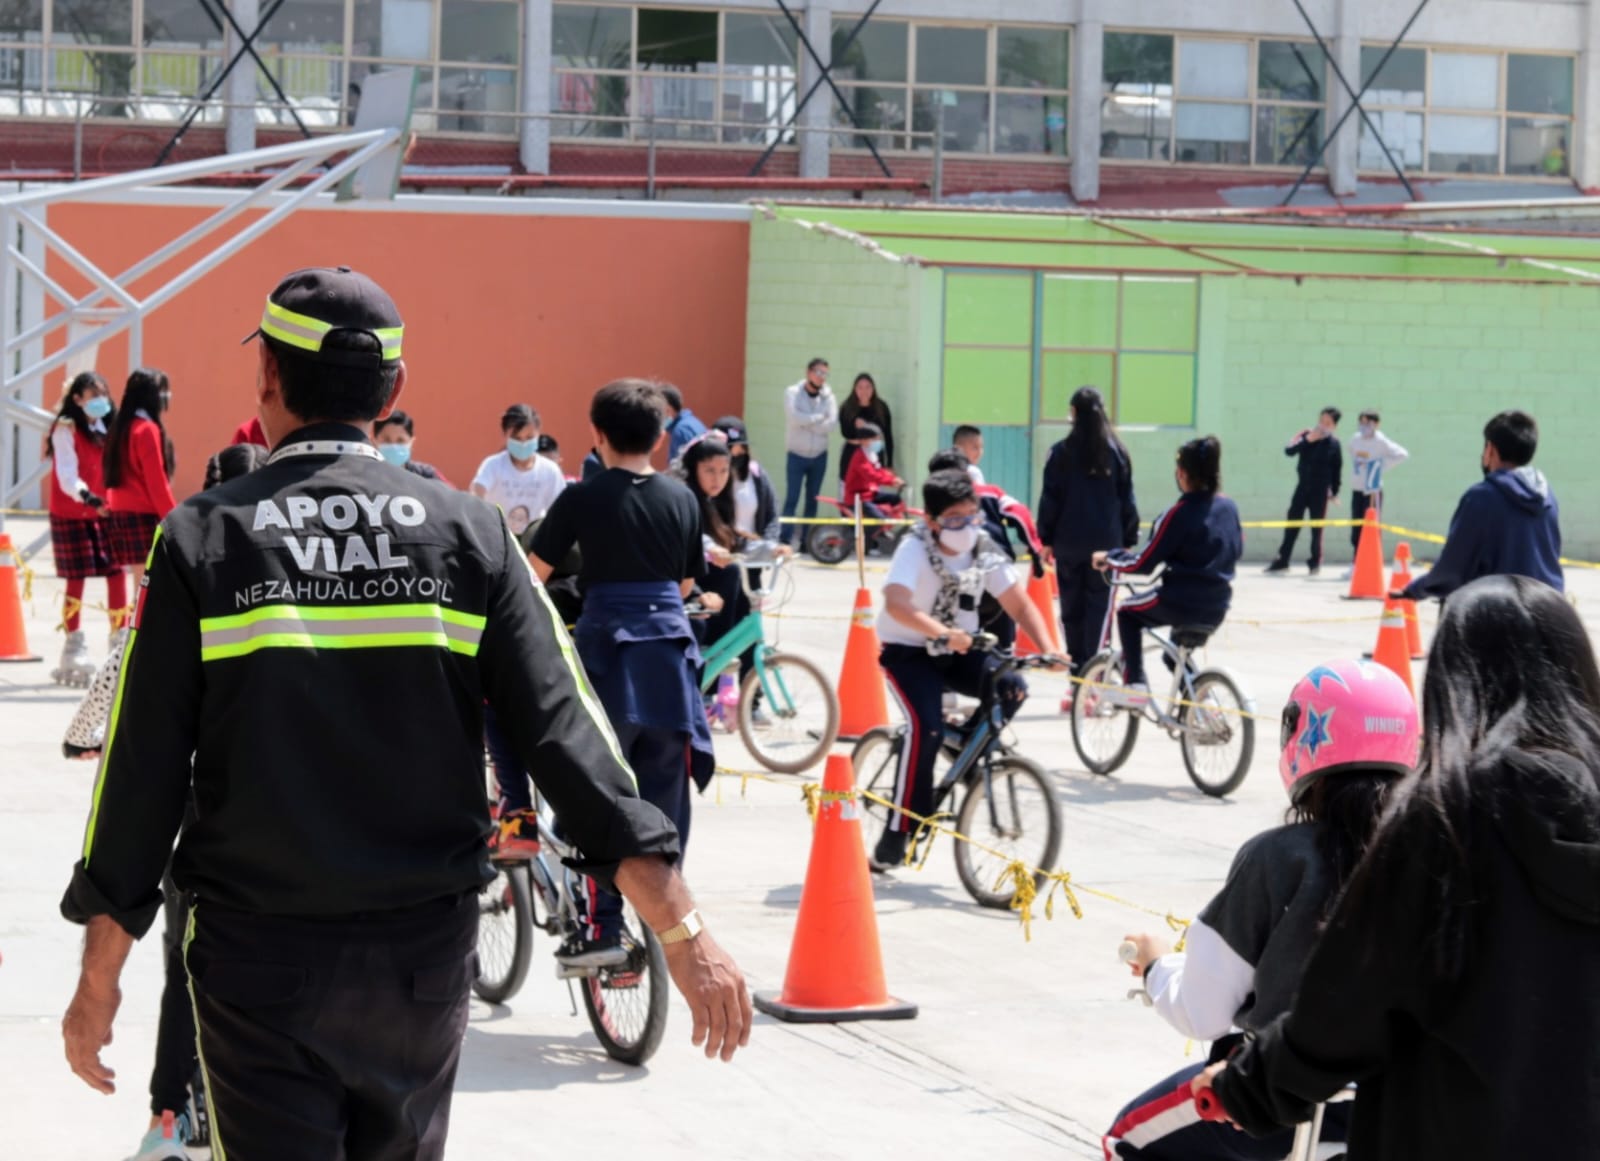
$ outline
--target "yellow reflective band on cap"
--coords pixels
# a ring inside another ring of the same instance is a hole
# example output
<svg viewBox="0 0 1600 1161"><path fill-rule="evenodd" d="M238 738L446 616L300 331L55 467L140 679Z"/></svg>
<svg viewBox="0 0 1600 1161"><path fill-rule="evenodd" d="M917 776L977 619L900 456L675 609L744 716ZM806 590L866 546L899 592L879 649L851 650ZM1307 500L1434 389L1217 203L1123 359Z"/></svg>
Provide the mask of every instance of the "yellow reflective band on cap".
<svg viewBox="0 0 1600 1161"><path fill-rule="evenodd" d="M288 345L311 352L319 352L327 335L338 328L321 320L289 310L273 302L268 298L259 327L262 333ZM401 358L404 326L388 328L379 328L369 331L380 341L382 362L394 362Z"/></svg>

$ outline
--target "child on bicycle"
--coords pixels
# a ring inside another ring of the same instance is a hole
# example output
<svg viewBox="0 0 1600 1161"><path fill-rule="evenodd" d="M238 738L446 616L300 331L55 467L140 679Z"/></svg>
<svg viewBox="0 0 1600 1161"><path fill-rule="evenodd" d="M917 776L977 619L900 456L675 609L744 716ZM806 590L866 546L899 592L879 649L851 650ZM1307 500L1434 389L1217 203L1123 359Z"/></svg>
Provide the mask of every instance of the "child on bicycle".
<svg viewBox="0 0 1600 1161"><path fill-rule="evenodd" d="M863 516L872 519L884 518L883 504L898 504L905 481L890 469L880 466L885 443L883 429L868 420L858 420L855 429L858 439L852 440L859 450L852 458L845 474L842 497L846 513L853 514L857 499L861 502Z"/></svg>
<svg viewBox="0 0 1600 1161"><path fill-rule="evenodd" d="M1220 627L1231 604L1231 583L1244 545L1238 509L1232 500L1221 494L1221 441L1210 436L1186 442L1178 451L1175 478L1181 494L1177 503L1156 518L1149 540L1141 548L1098 551L1091 558L1095 570L1144 573L1158 565L1166 565L1159 586L1132 596L1118 608L1116 616L1123 657L1124 703L1131 708L1142 708L1150 699L1144 664L1142 635L1144 628L1177 625Z"/></svg>
<svg viewBox="0 0 1600 1161"><path fill-rule="evenodd" d="M1280 773L1292 805L1289 824L1255 836L1237 853L1224 886L1188 929L1186 953L1173 954L1165 937L1145 933L1126 937L1138 948L1131 965L1159 1014L1185 1037L1212 1041L1210 1061L1223 1060L1242 1040L1288 1009L1319 931L1373 836L1389 790L1417 761L1420 733L1417 705L1403 682L1388 669L1366 662L1342 661L1316 667L1297 683L1282 714ZM1188 1083L1208 1066L1197 1063L1162 1081L1124 1107L1104 1139L1107 1156L1166 1161L1276 1161L1290 1152L1293 1130L1255 1139L1219 1123L1199 1119ZM1344 1141L1348 1128L1348 1105L1330 1105L1322 1139Z"/></svg>
<svg viewBox="0 0 1600 1161"><path fill-rule="evenodd" d="M904 811L926 818L933 811L933 769L943 733L942 701L945 690L981 697L982 687L1002 659L989 651L973 652L981 596L987 591L1036 640L1048 640L1048 630L1010 560L983 529L984 522L970 477L959 471L932 472L923 485L924 521L900 542L891 561L877 630L883 645L880 660L892 692L907 719L907 744L903 746L894 791L896 805L870 863L880 873L903 863L915 820ZM1015 715L1026 697L1026 683L1014 672L998 679L996 689L1006 721Z"/></svg>

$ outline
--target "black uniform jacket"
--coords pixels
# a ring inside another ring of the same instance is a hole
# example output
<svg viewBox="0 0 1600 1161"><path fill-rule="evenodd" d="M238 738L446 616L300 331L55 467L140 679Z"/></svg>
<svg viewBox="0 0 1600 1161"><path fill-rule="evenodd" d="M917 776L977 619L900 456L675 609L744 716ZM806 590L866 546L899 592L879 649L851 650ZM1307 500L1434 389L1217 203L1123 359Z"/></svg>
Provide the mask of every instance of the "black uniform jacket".
<svg viewBox="0 0 1600 1161"><path fill-rule="evenodd" d="M321 424L292 434L261 470L191 498L168 515L156 537L115 700L83 849L61 909L74 922L105 913L136 937L148 930L161 901L159 883L192 788L197 819L184 831L172 864L176 883L203 902L274 916L336 916L395 910L475 888L490 878L482 719L486 699L580 852L584 869L607 881L621 858L643 854L678 855L676 830L658 810L638 799L633 778L563 629L496 508L382 461L354 427Z"/></svg>

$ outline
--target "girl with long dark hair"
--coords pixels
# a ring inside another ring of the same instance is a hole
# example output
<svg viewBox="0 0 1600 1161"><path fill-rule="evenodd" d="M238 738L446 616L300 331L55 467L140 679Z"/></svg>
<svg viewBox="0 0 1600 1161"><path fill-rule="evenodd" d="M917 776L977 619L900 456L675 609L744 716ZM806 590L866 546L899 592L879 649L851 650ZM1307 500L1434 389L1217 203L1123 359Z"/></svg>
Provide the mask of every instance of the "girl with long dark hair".
<svg viewBox="0 0 1600 1161"><path fill-rule="evenodd" d="M177 505L170 484L176 464L173 444L165 428L163 417L170 404L171 394L167 374L154 368L138 368L129 375L123 396L122 405L111 424L104 463L109 532L113 564L131 570L135 590L141 582L158 523Z"/></svg>
<svg viewBox="0 0 1600 1161"><path fill-rule="evenodd" d="M1138 542L1139 518L1133 490L1131 459L1107 415L1100 392L1091 386L1082 386L1071 397L1073 430L1053 447L1044 470L1037 524L1046 557L1057 569L1066 646L1079 671L1095 655L1104 629L1111 591L1091 565L1097 551L1131 547Z"/></svg>
<svg viewBox="0 0 1600 1161"><path fill-rule="evenodd" d="M126 575L113 561L107 524L102 515L105 492L103 466L109 422L115 422L116 411L106 379L91 370L75 375L62 400L44 452L52 460L48 505L53 558L57 575L65 581L63 621L66 637L59 666L52 673L52 680L64 685L87 685L94 675L82 627L81 614L88 577L104 577L113 640L127 616Z"/></svg>
<svg viewBox="0 0 1600 1161"><path fill-rule="evenodd" d="M870 373L861 372L855 378L851 392L840 405L839 414L840 432L845 442L841 453L839 474L841 482L845 479L852 461L859 451L858 441L866 437L857 430L858 420L874 424L880 429L883 449L879 457L880 466L892 469L894 462L894 438L891 412L889 406L879 393L874 377Z"/></svg>
<svg viewBox="0 0 1600 1161"><path fill-rule="evenodd" d="M1475 1161L1591 1155L1600 1136L1600 867L1600 674L1585 626L1568 601L1541 581L1502 575L1478 580L1451 595L1430 651L1423 691L1424 737L1420 765L1395 790L1376 835L1313 952L1290 1010L1194 1085L1212 1088L1228 1116L1252 1134L1308 1119L1313 1104L1357 1081L1350 1156L1365 1161Z"/></svg>
<svg viewBox="0 0 1600 1161"><path fill-rule="evenodd" d="M1375 831L1387 793L1416 762L1420 731L1416 704L1406 684L1387 669L1365 662L1335 662L1316 667L1297 683L1282 713L1279 771L1291 804L1289 823L1252 838L1236 855L1225 885L1188 929L1185 953L1174 954L1165 936L1128 935L1133 947L1132 968L1159 1014L1186 1037L1213 1042L1209 1059L1218 1061L1288 1008L1318 932ZM1196 1064L1162 1081L1121 1110L1104 1141L1108 1155L1169 1161L1277 1161L1291 1150L1293 1132L1283 1128L1260 1141L1198 1116L1188 1085L1206 1066ZM1324 1124L1324 1140L1344 1140L1348 1122L1339 1106Z"/></svg>

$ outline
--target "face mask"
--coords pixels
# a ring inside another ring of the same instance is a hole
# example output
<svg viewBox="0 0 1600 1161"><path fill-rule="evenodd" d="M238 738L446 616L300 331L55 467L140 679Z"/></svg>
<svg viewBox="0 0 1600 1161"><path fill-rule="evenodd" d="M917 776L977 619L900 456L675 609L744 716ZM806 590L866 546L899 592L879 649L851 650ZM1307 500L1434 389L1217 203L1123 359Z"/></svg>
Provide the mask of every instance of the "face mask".
<svg viewBox="0 0 1600 1161"><path fill-rule="evenodd" d="M524 461L534 458L537 453L537 439L523 440L508 438L506 442L507 450L514 459Z"/></svg>
<svg viewBox="0 0 1600 1161"><path fill-rule="evenodd" d="M99 420L104 418L112 411L113 407L111 400L105 396L96 396L84 403L82 409L87 417L92 420Z"/></svg>
<svg viewBox="0 0 1600 1161"><path fill-rule="evenodd" d="M867 451L873 458L877 458L881 456L884 450L885 445L883 440L876 440L867 445Z"/></svg>
<svg viewBox="0 0 1600 1161"><path fill-rule="evenodd" d="M1362 424L1359 429L1360 433L1363 437L1370 438L1375 435L1377 429L1375 425L1367 424Z"/></svg>
<svg viewBox="0 0 1600 1161"><path fill-rule="evenodd" d="M958 554L962 554L970 551L976 546L980 530L976 527L969 526L965 528L953 530L944 528L940 533L940 539L942 544Z"/></svg>
<svg viewBox="0 0 1600 1161"><path fill-rule="evenodd" d="M741 480L749 475L750 459L749 453L731 455L732 468Z"/></svg>
<svg viewBox="0 0 1600 1161"><path fill-rule="evenodd" d="M388 462L397 466L403 466L411 460L412 449L411 444L389 443L378 445L378 450L381 456Z"/></svg>

